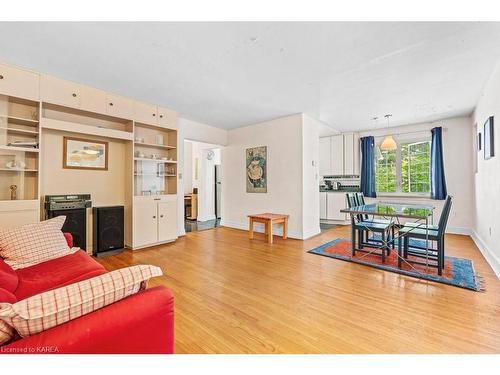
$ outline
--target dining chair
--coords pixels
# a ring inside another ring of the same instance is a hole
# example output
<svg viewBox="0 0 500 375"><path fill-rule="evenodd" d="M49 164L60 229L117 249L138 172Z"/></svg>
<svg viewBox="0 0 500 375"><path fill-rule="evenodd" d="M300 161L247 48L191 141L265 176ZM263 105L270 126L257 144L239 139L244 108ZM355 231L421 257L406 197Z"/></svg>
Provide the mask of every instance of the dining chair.
<svg viewBox="0 0 500 375"><path fill-rule="evenodd" d="M438 275L442 275L442 271L445 266L445 233L452 203L452 197L448 195L445 201L438 225L426 225L406 224L399 230L398 253L398 266L401 267L402 261L400 257L407 259L410 256L421 258L427 258L436 261L437 265L429 265L438 268ZM410 246L410 239L416 239L434 241L437 243L437 249L429 249L416 245ZM427 265L426 263L411 261L414 263Z"/></svg>
<svg viewBox="0 0 500 375"><path fill-rule="evenodd" d="M371 219L366 220L367 215L363 214L359 214L357 215L351 215L352 245L352 255L355 256L356 251L367 252L372 252L370 251L363 250L364 245L368 245L372 247L376 246L381 250L380 254L376 253L375 254L381 255L383 263L386 256L390 255L390 247L386 244L390 241L392 241L390 229L391 229L391 224L375 222L370 220ZM375 245L372 243L364 242L364 233L373 232L381 235L381 240L377 241L381 245ZM356 193L346 193L349 208L360 206ZM356 248L356 237L358 242L358 248Z"/></svg>

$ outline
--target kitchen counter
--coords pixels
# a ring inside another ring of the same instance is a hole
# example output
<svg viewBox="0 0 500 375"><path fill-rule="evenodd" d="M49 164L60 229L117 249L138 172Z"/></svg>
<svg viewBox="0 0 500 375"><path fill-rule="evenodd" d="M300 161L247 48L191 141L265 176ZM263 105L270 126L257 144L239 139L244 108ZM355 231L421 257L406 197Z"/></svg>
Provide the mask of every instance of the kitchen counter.
<svg viewBox="0 0 500 375"><path fill-rule="evenodd" d="M357 189L352 189L344 188L337 190L326 189L320 188L320 192L333 193L340 193L357 192L361 192Z"/></svg>

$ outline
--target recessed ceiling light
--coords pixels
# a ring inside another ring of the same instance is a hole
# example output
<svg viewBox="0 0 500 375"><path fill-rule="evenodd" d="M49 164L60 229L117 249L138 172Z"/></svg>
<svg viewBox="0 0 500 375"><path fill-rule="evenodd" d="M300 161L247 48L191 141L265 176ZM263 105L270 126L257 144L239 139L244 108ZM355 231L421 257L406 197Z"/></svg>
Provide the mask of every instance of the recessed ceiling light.
<svg viewBox="0 0 500 375"><path fill-rule="evenodd" d="M253 43L257 42L259 38L257 37L250 37L249 40Z"/></svg>

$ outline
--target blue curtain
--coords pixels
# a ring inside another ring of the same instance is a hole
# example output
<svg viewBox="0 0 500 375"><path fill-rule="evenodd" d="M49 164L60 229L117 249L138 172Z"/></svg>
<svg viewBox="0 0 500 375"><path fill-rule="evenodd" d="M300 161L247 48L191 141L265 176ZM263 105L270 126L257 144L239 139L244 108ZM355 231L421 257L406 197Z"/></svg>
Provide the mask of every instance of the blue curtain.
<svg viewBox="0 0 500 375"><path fill-rule="evenodd" d="M361 150L362 156L361 175L361 179L360 183L361 187L361 191L365 197L376 197L375 182L375 148L374 150L375 144L374 138L375 137L371 136L361 138Z"/></svg>
<svg viewBox="0 0 500 375"><path fill-rule="evenodd" d="M445 177L443 156L442 137L442 127L436 127L431 130L432 134L431 151L431 195L432 199L441 200L446 199L447 191Z"/></svg>

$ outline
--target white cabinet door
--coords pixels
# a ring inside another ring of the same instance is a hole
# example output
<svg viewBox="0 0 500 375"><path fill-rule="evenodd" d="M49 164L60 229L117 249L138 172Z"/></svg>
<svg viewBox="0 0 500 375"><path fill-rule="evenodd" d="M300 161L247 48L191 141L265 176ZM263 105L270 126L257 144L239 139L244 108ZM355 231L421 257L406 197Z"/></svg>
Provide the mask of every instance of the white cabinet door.
<svg viewBox="0 0 500 375"><path fill-rule="evenodd" d="M320 192L320 219L327 219L327 194L329 193L324 192Z"/></svg>
<svg viewBox="0 0 500 375"><path fill-rule="evenodd" d="M39 99L39 74L5 65L0 64L0 94L9 95L28 99L37 100Z"/></svg>
<svg viewBox="0 0 500 375"><path fill-rule="evenodd" d="M73 82L42 74L40 82L40 94L42 101L63 106L80 109L81 104L81 86L78 84Z"/></svg>
<svg viewBox="0 0 500 375"><path fill-rule="evenodd" d="M331 192L333 193L328 193L327 200L327 219L331 220L344 221L346 220L346 215L340 212L340 210L346 207L346 195L343 193L335 193Z"/></svg>
<svg viewBox="0 0 500 375"><path fill-rule="evenodd" d="M353 139L353 175L359 175L360 173L360 142L359 135L355 132Z"/></svg>
<svg viewBox="0 0 500 375"><path fill-rule="evenodd" d="M111 116L124 119L133 119L134 115L134 101L128 98L113 94L107 93L106 97L107 99L106 113Z"/></svg>
<svg viewBox="0 0 500 375"><path fill-rule="evenodd" d="M87 86L80 86L81 100L81 104L80 108L83 110L101 114L106 114L107 110L107 101L106 92L102 90L97 89Z"/></svg>
<svg viewBox="0 0 500 375"><path fill-rule="evenodd" d="M352 133L347 133L349 134L344 134L344 174L347 175L353 175L354 173L354 160L353 156L354 146L354 134Z"/></svg>
<svg viewBox="0 0 500 375"><path fill-rule="evenodd" d="M158 222L157 218L158 214L158 203L152 199L144 199L134 203L133 212L134 227L133 236L133 247L139 247L158 242Z"/></svg>
<svg viewBox="0 0 500 375"><path fill-rule="evenodd" d="M319 143L319 172L320 176L331 175L331 137L323 137L325 138L320 138Z"/></svg>
<svg viewBox="0 0 500 375"><path fill-rule="evenodd" d="M160 242L174 240L177 238L177 201L168 201L166 202L158 202L158 241Z"/></svg>
<svg viewBox="0 0 500 375"><path fill-rule="evenodd" d="M344 146L343 135L336 135L331 137L331 169L332 175L344 175Z"/></svg>
<svg viewBox="0 0 500 375"><path fill-rule="evenodd" d="M169 129L177 129L177 116L176 112L166 108L161 107L157 107L158 126Z"/></svg>

